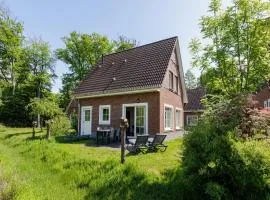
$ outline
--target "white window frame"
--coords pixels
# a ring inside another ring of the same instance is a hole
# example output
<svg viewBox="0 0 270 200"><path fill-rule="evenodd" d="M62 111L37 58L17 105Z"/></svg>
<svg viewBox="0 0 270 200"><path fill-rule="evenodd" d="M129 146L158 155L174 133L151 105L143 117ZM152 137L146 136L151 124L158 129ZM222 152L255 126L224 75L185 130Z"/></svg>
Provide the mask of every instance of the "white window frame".
<svg viewBox="0 0 270 200"><path fill-rule="evenodd" d="M198 115L187 115L186 117L187 125L190 126L196 126L198 122ZM196 123L194 124L190 124L189 121L191 121L187 119L190 117L192 118L195 117L196 119Z"/></svg>
<svg viewBox="0 0 270 200"><path fill-rule="evenodd" d="M264 108L270 108L270 99L268 99L264 101Z"/></svg>
<svg viewBox="0 0 270 200"><path fill-rule="evenodd" d="M132 103L130 104L122 104L122 117L125 118L126 118L126 108L129 107L134 107L135 111L134 109L134 119L136 119L136 106L145 106L145 135L148 135L149 134L148 127L148 103ZM134 121L134 134L135 138L137 136L136 131L136 121Z"/></svg>
<svg viewBox="0 0 270 200"><path fill-rule="evenodd" d="M174 126L174 108L173 106L168 104L164 104L164 130L167 131L172 131ZM166 127L166 108L170 108L171 110L171 127Z"/></svg>
<svg viewBox="0 0 270 200"><path fill-rule="evenodd" d="M111 105L100 105L99 108L99 124L104 125L109 125L111 120ZM109 119L105 121L103 119L103 109L109 109Z"/></svg>
<svg viewBox="0 0 270 200"><path fill-rule="evenodd" d="M181 129L183 125L181 119L181 117L183 113L182 114L183 110L184 109L178 108L176 106L175 111L175 126L176 130L177 130ZM176 122L177 118L176 115L177 117L176 113L179 112L180 113L179 120L179 126L177 126L177 120Z"/></svg>
<svg viewBox="0 0 270 200"><path fill-rule="evenodd" d="M174 90L174 75L172 71L169 71L169 88L170 90Z"/></svg>

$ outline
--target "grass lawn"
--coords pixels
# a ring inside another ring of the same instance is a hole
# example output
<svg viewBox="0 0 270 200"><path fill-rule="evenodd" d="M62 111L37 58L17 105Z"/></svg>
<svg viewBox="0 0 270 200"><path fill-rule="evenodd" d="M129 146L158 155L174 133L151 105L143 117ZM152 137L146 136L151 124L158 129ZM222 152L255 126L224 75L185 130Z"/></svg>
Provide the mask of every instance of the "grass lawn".
<svg viewBox="0 0 270 200"><path fill-rule="evenodd" d="M92 140L75 141L68 143L61 143L59 140L53 139L49 141L37 139L31 140L31 128L0 128L0 198L27 199L177 199L181 198L181 180L178 175L181 174L181 150L182 143L181 139L167 142L169 146L166 152L149 153L126 157L126 162L124 165L120 164L120 150L104 147L95 147ZM43 133L37 133L38 136Z"/></svg>

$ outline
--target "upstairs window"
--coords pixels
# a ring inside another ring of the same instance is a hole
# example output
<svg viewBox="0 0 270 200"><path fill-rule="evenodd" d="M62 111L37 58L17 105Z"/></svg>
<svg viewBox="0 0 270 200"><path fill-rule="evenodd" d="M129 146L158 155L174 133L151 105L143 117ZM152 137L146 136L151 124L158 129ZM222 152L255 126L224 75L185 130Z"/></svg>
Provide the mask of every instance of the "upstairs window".
<svg viewBox="0 0 270 200"><path fill-rule="evenodd" d="M179 89L178 84L179 86L178 78L179 77L175 76L175 91L178 95L178 87Z"/></svg>
<svg viewBox="0 0 270 200"><path fill-rule="evenodd" d="M169 75L169 89L172 90L174 89L174 83L173 79L174 77L172 72L170 70Z"/></svg>
<svg viewBox="0 0 270 200"><path fill-rule="evenodd" d="M100 105L99 110L99 124L108 124L106 125L110 124L110 105Z"/></svg>

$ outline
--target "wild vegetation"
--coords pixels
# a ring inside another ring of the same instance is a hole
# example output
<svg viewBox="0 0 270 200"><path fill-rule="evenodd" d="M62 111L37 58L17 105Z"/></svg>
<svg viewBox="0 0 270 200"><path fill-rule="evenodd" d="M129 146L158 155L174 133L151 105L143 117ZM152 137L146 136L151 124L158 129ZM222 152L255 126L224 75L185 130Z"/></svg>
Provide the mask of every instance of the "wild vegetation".
<svg viewBox="0 0 270 200"><path fill-rule="evenodd" d="M28 128L2 128L0 136L0 167L1 171L0 180L0 187L4 188L3 193L0 199L7 197L11 197L10 199L73 199L135 199L178 199L179 195L182 195L181 188L181 179L174 177L180 173L181 162L180 157L182 148L182 141L178 139L173 141L168 142L169 146L166 152L161 152L127 156L125 165L120 164L120 151L114 148L102 147L96 147L94 140L69 140L62 136L51 138L50 142L41 138L47 133L37 132L35 141L32 138L32 129Z"/></svg>
<svg viewBox="0 0 270 200"><path fill-rule="evenodd" d="M261 84L270 78L270 61L269 46L270 36L269 13L270 7L269 2L260 0L235 0L226 8L222 8L220 0L211 0L208 15L202 17L200 24L202 35L206 41L202 42L197 39L192 40L190 47L193 57L192 65L201 69L200 84L207 89L208 94L203 101L206 109L197 127L192 128L184 138L169 142L169 149L165 152L152 153L133 156L127 156L127 163L120 165L120 154L118 150L94 146L93 140L71 140L62 136L70 125L62 110L69 102L72 89L87 76L88 71L92 69L103 54L119 51L136 46L136 41L121 37L116 41L110 40L105 36L96 33L90 34L79 33L75 31L63 39L64 47L52 52L48 43L38 39L26 39L23 33L23 25L10 15L4 8L0 9L0 121L6 124L20 126L32 125L32 121L36 121L41 127L46 120L48 133L44 133L37 128L34 136L31 128L7 128L0 125L0 198L5 199L270 199L270 159L269 140L270 112L256 110L250 96ZM68 64L70 72L63 75L63 87L60 94L51 94L51 87L54 76L54 66L56 58ZM193 89L195 80L191 73L188 73L190 83L189 87ZM51 132L53 136L48 140L43 139L45 134L49 138Z"/></svg>

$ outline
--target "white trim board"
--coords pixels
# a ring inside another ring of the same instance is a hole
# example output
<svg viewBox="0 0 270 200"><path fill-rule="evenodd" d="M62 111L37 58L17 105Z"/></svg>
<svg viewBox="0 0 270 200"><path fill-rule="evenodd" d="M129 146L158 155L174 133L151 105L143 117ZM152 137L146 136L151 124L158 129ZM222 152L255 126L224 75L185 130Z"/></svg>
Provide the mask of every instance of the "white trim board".
<svg viewBox="0 0 270 200"><path fill-rule="evenodd" d="M121 95L130 94L146 93L151 92L158 92L160 91L160 87L156 88L148 89L137 90L123 91L114 92L102 93L97 93L89 94L91 93L73 95L73 96L75 99L92 98L98 97L111 96Z"/></svg>

